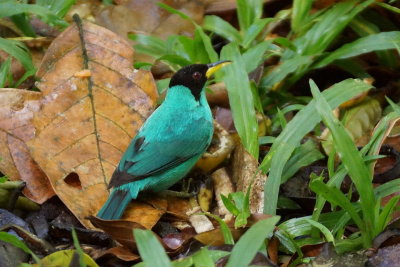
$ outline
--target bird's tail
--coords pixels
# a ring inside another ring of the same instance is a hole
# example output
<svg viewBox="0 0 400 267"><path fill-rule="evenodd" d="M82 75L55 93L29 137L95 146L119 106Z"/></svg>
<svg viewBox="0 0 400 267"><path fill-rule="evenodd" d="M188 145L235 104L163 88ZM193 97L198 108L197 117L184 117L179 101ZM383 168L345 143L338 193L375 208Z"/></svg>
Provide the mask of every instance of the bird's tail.
<svg viewBox="0 0 400 267"><path fill-rule="evenodd" d="M114 189L106 202L103 206L102 209L98 212L97 217L102 219L109 220L121 219L123 213L127 206L131 201L132 199L131 195L128 190L120 189Z"/></svg>

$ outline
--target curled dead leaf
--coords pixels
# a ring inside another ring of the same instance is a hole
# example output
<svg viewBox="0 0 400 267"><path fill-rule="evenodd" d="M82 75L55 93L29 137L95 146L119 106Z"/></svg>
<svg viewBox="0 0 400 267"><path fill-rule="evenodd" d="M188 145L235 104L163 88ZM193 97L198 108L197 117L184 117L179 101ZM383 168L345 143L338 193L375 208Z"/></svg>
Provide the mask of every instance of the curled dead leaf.
<svg viewBox="0 0 400 267"><path fill-rule="evenodd" d="M133 235L133 229L146 229L145 227L138 223L125 220L103 220L93 216L89 216L88 218L94 226L104 231L110 235L113 239L117 241L124 246L132 250L136 250L136 242Z"/></svg>
<svg viewBox="0 0 400 267"><path fill-rule="evenodd" d="M47 177L32 158L28 149L25 143L34 137L35 130L32 124L33 113L39 111L40 103L41 93L19 89L0 89L0 155L1 159L0 164L0 171L4 174L8 176L10 180L23 180L26 184L23 193L30 199L38 203L42 203L54 195L54 192Z"/></svg>
<svg viewBox="0 0 400 267"><path fill-rule="evenodd" d="M229 134L219 123L214 120L214 135L213 139L212 144L208 149L202 156L196 164L196 167L199 168L205 172L208 172L214 169L231 153L234 148L234 142L232 138Z"/></svg>
<svg viewBox="0 0 400 267"><path fill-rule="evenodd" d="M37 133L34 139L28 143L32 156L48 176L53 187L59 197L81 222L85 227L93 227L84 217L96 214L108 197L107 184L117 164L130 141L144 121L152 112L157 94L155 85L150 73L145 71L134 71L132 67L133 50L127 42L110 31L94 24L87 23L81 24L79 19L56 38L47 51L37 74L40 80L37 86L42 91L41 110L36 111L33 122ZM90 76L78 77L74 74L84 70L90 70Z"/></svg>
<svg viewBox="0 0 400 267"><path fill-rule="evenodd" d="M233 154L232 166L233 170L232 175L232 180L236 183L236 187L237 191L247 192L248 187L251 186L250 199L250 213L262 213L264 205L264 184L267 178L266 174L263 174L258 168L258 161L246 151L246 150L240 143L236 148Z"/></svg>

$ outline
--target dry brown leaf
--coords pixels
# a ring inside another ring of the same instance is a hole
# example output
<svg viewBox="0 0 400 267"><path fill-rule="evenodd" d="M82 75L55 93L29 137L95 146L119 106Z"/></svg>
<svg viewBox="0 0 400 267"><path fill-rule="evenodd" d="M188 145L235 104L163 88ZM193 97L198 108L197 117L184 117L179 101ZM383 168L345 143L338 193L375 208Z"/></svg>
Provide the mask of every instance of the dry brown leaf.
<svg viewBox="0 0 400 267"><path fill-rule="evenodd" d="M228 211L223 203L221 196L221 194L225 196L228 196L229 194L234 192L234 187L227 172L226 168L220 168L211 174L212 182L213 180L215 194L215 198L217 202L217 214L222 217L226 220L227 220L231 219L233 215Z"/></svg>
<svg viewBox="0 0 400 267"><path fill-rule="evenodd" d="M122 246L116 246L105 251L102 256L110 254L115 256L120 259L124 261L132 261L140 259L140 256L132 252L128 249Z"/></svg>
<svg viewBox="0 0 400 267"><path fill-rule="evenodd" d="M232 166L233 169L232 174L232 180L236 183L236 187L237 191L247 192L248 187L251 185L250 200L250 209L251 213L262 213L264 204L264 184L267 178L267 176L258 170L258 161L248 153L241 143L236 148L233 155ZM251 184L249 183L254 182Z"/></svg>
<svg viewBox="0 0 400 267"><path fill-rule="evenodd" d="M75 23L56 38L49 48L36 75L41 79L37 86L42 91L41 110L36 112L33 120L36 130L36 137L28 143L32 156L48 176L58 196L85 226L92 227L85 217L96 214L108 197L107 184L117 164L130 141L144 121L152 112L157 96L155 84L149 72L132 69L134 51L127 42L110 31L94 24L85 23L82 28ZM90 70L90 76L80 77L75 73L82 73L82 70Z"/></svg>
<svg viewBox="0 0 400 267"><path fill-rule="evenodd" d="M193 24L189 21L182 18L176 14L172 14L158 6L157 3L160 2L167 4L180 11L186 14L198 23L201 23L203 17L204 5L201 1L186 0L180 1L172 1L166 0L162 1L156 0L139 1L133 0L128 1L122 1L121 5L110 5L100 12L96 17L96 23L105 27L117 33L124 38L128 40L128 33L150 34L165 40L172 34L191 36L195 29ZM139 55L134 56L140 61L152 60L148 56Z"/></svg>
<svg viewBox="0 0 400 267"><path fill-rule="evenodd" d="M33 113L39 110L40 105L39 100L41 97L41 93L19 89L0 89L0 155L1 159L0 164L0 171L4 174L8 176L10 180L23 180L26 184L23 193L29 198L34 201L41 204L55 194L46 176L43 172L31 157L25 142L33 138L35 133L32 123Z"/></svg>
<svg viewBox="0 0 400 267"><path fill-rule="evenodd" d="M92 224L96 227L101 229L109 234L112 238L117 241L124 246L132 250L136 251L136 242L133 235L133 229L147 229L138 223L125 220L103 220L93 216L90 216L89 218Z"/></svg>
<svg viewBox="0 0 400 267"><path fill-rule="evenodd" d="M216 229L198 234L194 237L195 239L205 245L218 246L224 245L225 243L222 232L220 228ZM235 241L239 239L245 231L245 229L244 228L240 228L236 229L230 226L230 230Z"/></svg>

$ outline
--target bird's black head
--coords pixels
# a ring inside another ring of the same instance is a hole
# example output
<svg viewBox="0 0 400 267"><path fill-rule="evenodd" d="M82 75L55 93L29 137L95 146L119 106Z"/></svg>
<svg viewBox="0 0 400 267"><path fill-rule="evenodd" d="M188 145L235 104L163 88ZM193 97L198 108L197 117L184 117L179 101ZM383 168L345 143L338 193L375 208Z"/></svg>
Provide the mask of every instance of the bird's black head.
<svg viewBox="0 0 400 267"><path fill-rule="evenodd" d="M181 85L189 88L196 100L199 100L201 92L208 78L216 71L225 65L230 63L230 61L221 61L213 63L207 64L195 64L186 66L177 71L172 77L170 82L169 87L172 87L177 85Z"/></svg>
<svg viewBox="0 0 400 267"><path fill-rule="evenodd" d="M189 88L196 100L200 99L200 94L207 80L207 76L206 75L208 68L207 64L192 64L194 65L189 65L182 68L173 75L170 82L169 87L172 87L177 85L181 85Z"/></svg>

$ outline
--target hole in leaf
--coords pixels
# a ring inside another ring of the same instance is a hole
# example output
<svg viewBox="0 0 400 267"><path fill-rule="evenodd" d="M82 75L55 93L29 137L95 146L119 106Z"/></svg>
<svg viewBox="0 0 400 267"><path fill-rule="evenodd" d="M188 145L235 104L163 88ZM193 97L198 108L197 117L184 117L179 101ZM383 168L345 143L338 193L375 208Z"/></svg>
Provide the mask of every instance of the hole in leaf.
<svg viewBox="0 0 400 267"><path fill-rule="evenodd" d="M81 180L80 182L79 175L77 173L73 172L69 174L64 178L64 182L70 186L75 188L78 189L82 189Z"/></svg>

